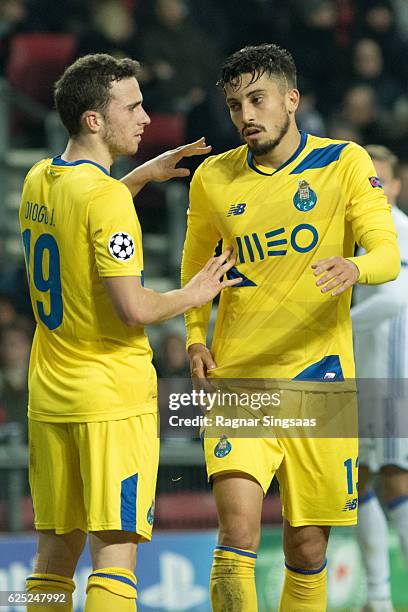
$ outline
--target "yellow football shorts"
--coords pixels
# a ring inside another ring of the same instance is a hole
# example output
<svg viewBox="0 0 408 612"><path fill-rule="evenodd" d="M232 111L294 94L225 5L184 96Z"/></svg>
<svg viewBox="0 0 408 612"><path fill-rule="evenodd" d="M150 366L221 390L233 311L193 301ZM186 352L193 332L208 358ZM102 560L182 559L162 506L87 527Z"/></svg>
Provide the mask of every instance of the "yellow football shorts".
<svg viewBox="0 0 408 612"><path fill-rule="evenodd" d="M316 525L352 525L357 523L358 494L357 490L358 468L357 412L354 394L339 394L299 392L290 392L292 405L299 403L299 414L320 417L323 424L321 428L302 437L294 437L290 430L267 428L245 429L245 437L240 437L241 429L226 429L224 434L219 428L206 428L202 437L209 480L220 473L237 472L248 474L258 481L265 494L276 474L279 484L284 518L293 526ZM349 405L346 411L341 409L346 397Z"/></svg>
<svg viewBox="0 0 408 612"><path fill-rule="evenodd" d="M136 533L141 536L141 541L151 539L154 510L154 502L159 456L159 446L157 414L151 413L115 421L80 423L52 423L29 420L29 477L35 517L36 530L54 530L58 535L77 529L84 531L122 530Z"/></svg>

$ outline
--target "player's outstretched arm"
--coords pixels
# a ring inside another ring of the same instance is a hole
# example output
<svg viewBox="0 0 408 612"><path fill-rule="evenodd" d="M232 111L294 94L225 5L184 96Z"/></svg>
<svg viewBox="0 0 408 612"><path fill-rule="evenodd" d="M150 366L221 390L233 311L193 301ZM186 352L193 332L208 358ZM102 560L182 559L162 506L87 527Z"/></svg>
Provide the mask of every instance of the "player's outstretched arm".
<svg viewBox="0 0 408 612"><path fill-rule="evenodd" d="M189 157L197 155L205 155L209 153L212 147L207 145L203 136L199 140L166 152L136 168L120 180L128 187L128 188L134 198L146 184L152 181L157 182L163 182L171 179L189 176L190 172L187 168L177 168L176 165L185 157Z"/></svg>
<svg viewBox="0 0 408 612"><path fill-rule="evenodd" d="M210 301L221 291L226 288L237 284L243 279L222 280L223 276L235 265L235 259L232 255L232 249L228 248L220 256L211 258L203 268L183 288L164 293L159 293L141 286L140 278L132 276L120 277L105 277L104 282L115 309L119 317L128 326L141 326L154 323L158 323L183 313L193 308L198 308Z"/></svg>

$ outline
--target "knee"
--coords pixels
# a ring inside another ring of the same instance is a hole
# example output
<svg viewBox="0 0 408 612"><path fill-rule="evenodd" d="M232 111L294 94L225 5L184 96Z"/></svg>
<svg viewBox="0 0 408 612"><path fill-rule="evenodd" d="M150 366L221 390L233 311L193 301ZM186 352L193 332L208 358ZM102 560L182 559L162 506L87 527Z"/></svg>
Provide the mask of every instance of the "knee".
<svg viewBox="0 0 408 612"><path fill-rule="evenodd" d="M140 537L136 533L117 531L107 531L103 532L91 532L89 540L91 556L94 568L99 569L106 567L121 567L133 572L136 564L137 548Z"/></svg>
<svg viewBox="0 0 408 612"><path fill-rule="evenodd" d="M219 533L219 544L225 546L230 546L255 552L258 550L260 538L260 526L251 526L243 518L233 524L222 524L221 522Z"/></svg>
<svg viewBox="0 0 408 612"><path fill-rule="evenodd" d="M316 570L322 567L325 561L327 545L327 541L325 537L316 537L319 535L314 533L308 537L304 534L298 538L293 538L290 542L286 542L284 547L286 562L288 566L304 570Z"/></svg>

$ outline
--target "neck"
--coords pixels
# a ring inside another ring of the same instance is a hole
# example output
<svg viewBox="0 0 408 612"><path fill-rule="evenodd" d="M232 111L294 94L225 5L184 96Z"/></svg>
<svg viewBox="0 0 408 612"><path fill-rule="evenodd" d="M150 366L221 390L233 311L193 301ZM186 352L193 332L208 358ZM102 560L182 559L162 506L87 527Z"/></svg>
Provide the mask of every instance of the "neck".
<svg viewBox="0 0 408 612"><path fill-rule="evenodd" d="M72 162L81 159L86 159L97 163L109 171L114 160L107 147L99 142L96 142L87 137L78 136L74 138L71 137L68 142L66 149L61 156L64 161Z"/></svg>
<svg viewBox="0 0 408 612"><path fill-rule="evenodd" d="M266 154L261 156L254 156L255 162L260 165L276 169L283 165L295 152L298 147L299 147L301 136L295 123L293 122L282 140L273 150Z"/></svg>

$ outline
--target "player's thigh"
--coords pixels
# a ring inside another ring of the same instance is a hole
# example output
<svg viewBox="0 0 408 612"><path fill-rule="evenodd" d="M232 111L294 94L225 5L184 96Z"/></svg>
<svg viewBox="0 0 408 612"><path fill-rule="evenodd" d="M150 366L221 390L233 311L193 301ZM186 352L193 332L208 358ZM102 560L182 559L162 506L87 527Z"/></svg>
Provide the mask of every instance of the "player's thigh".
<svg viewBox="0 0 408 612"><path fill-rule="evenodd" d="M277 472L283 509L284 518L294 527L306 525L349 525L357 523L358 483L358 440L354 438L287 438L281 440L285 450L285 459Z"/></svg>
<svg viewBox="0 0 408 612"><path fill-rule="evenodd" d="M59 534L68 533L78 529L86 532L86 521L78 451L73 434L74 423L50 423L36 421L29 419L29 478L35 518L35 526L37 530L52 530Z"/></svg>
<svg viewBox="0 0 408 612"><path fill-rule="evenodd" d="M88 531L92 532L111 531L121 531L137 534L140 540L150 540L152 531L159 452L159 444L157 420L157 414L149 413L122 420L79 424L76 433L80 455L81 474L83 482Z"/></svg>
<svg viewBox="0 0 408 612"><path fill-rule="evenodd" d="M95 570L110 567L118 567L127 569L133 571L136 564L137 549L137 545L141 538L138 534L129 532L128 531L106 531L92 532L89 537L90 550L93 568Z"/></svg>
<svg viewBox="0 0 408 612"><path fill-rule="evenodd" d="M213 479L213 490L216 502L219 521L219 545L231 546L253 551L256 551L259 545L261 516L264 493L258 481L246 474L238 472L217 474Z"/></svg>
<svg viewBox="0 0 408 612"><path fill-rule="evenodd" d="M37 573L62 575L71 578L73 577L78 560L86 543L86 533L80 530L74 530L68 533L57 535L53 530L45 530L38 533L38 541L36 558L34 567L34 571Z"/></svg>
<svg viewBox="0 0 408 612"><path fill-rule="evenodd" d="M298 527L294 527L289 524L287 520L284 520L283 541L284 550L286 563L290 566L299 569L311 570L320 568L324 562L331 527L327 526L309 525Z"/></svg>

